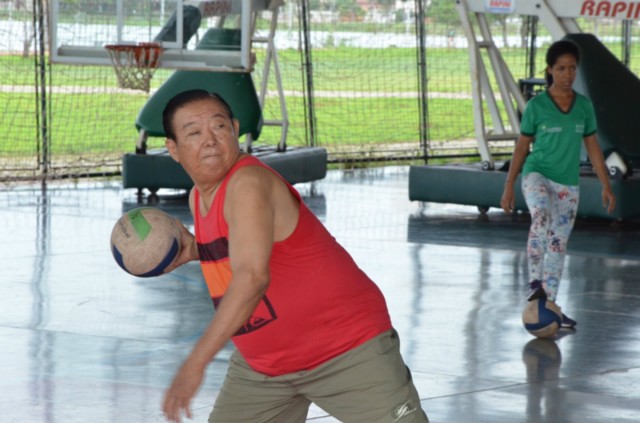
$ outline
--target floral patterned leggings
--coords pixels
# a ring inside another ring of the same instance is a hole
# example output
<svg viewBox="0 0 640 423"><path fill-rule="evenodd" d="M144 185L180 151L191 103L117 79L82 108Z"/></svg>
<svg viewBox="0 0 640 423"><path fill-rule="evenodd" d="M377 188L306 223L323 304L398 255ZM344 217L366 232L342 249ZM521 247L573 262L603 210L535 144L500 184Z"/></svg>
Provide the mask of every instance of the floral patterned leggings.
<svg viewBox="0 0 640 423"><path fill-rule="evenodd" d="M522 186L523 194L531 216L531 224L528 237L527 249L530 281L540 280L550 300L555 301L563 271L567 242L575 221L579 195L579 186L567 186L552 181L535 172L527 174L523 179Z"/></svg>

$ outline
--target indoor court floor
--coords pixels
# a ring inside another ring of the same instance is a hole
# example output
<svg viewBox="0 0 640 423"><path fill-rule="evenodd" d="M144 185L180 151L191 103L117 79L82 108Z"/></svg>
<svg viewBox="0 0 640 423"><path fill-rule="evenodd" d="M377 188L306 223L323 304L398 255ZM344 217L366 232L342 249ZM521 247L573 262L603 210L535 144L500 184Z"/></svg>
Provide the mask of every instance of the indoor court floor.
<svg viewBox="0 0 640 423"><path fill-rule="evenodd" d="M578 330L565 332L555 340L537 340L522 329L521 312L525 297L527 214L508 216L494 209L483 215L473 207L408 201L408 166L347 171L333 170L320 182L296 185L307 203L385 293L394 325L400 334L403 355L412 372L425 409L432 423L640 422L640 221L617 222L579 219L571 239L558 301L567 314L578 321ZM109 251L110 231L122 212L138 206L135 190L123 190L118 179L106 182L93 180L34 186L13 186L0 190L0 421L4 423L81 423L164 422L159 406L166 386L213 314L212 305L195 261L163 277L144 279L131 277L118 268ZM193 403L194 422L206 422L226 369L226 362L232 348L229 344L208 368L207 378ZM152 204L178 217L193 228L185 197L169 190ZM324 423L337 421L313 406L307 422Z"/></svg>

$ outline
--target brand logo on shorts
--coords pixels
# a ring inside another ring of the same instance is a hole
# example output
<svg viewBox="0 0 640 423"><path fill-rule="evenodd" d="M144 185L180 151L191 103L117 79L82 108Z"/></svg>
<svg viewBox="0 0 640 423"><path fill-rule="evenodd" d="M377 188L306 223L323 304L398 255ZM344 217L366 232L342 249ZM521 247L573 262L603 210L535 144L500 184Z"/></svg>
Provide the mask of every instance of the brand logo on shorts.
<svg viewBox="0 0 640 423"><path fill-rule="evenodd" d="M394 420L393 419L394 422L399 420L404 417L416 411L418 409L409 401L406 402L396 407L391 414Z"/></svg>

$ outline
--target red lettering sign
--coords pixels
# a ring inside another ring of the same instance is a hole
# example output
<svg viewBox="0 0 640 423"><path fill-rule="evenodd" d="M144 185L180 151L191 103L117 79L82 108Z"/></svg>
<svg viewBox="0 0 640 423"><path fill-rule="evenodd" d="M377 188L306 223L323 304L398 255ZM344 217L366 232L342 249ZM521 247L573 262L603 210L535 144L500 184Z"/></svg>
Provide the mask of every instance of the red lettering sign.
<svg viewBox="0 0 640 423"><path fill-rule="evenodd" d="M583 3L581 12L580 13L581 16L593 16L595 3L594 1L587 1Z"/></svg>
<svg viewBox="0 0 640 423"><path fill-rule="evenodd" d="M638 19L640 16L640 2L636 2L628 3L620 1L598 1L598 2L590 0L583 2L580 14L581 16L594 17L620 18L633 19Z"/></svg>

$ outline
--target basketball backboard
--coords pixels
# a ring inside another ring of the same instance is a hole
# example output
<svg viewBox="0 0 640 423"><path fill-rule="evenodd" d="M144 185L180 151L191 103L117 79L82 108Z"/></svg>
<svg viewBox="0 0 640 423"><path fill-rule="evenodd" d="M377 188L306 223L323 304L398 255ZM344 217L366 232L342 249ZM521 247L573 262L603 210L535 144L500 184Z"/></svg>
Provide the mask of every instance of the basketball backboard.
<svg viewBox="0 0 640 423"><path fill-rule="evenodd" d="M202 1L180 0L106 0L99 2L82 2L75 0L52 0L50 18L51 62L58 63L112 66L111 60L104 46L112 44L133 44L153 42L161 42L164 51L159 64L160 68L222 71L235 71L248 72L252 70L251 45L253 14L268 8L270 2L266 0L216 0ZM195 49L196 41L203 30L214 27L228 27L230 22L238 30L239 41L228 45L222 44L210 49Z"/></svg>

